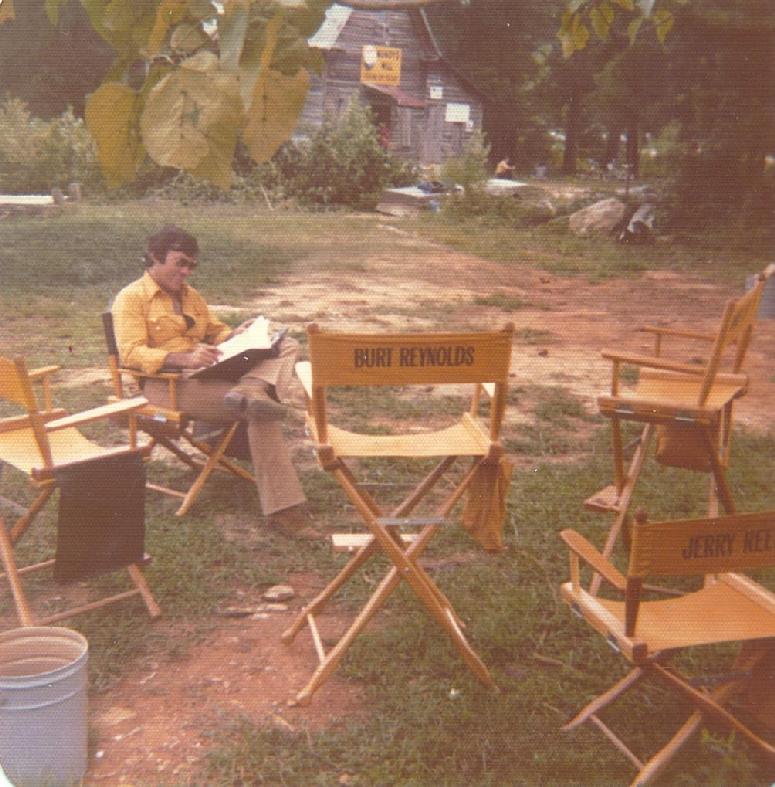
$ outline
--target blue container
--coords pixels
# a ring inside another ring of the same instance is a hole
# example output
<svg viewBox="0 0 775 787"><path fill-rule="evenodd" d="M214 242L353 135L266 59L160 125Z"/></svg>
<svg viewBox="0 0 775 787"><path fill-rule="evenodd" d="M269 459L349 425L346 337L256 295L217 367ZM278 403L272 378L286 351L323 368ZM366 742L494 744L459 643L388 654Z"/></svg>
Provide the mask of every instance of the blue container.
<svg viewBox="0 0 775 787"><path fill-rule="evenodd" d="M26 627L3 632L0 636L0 763L5 774L16 787L29 787L41 785L64 785L79 782L84 776L88 763L87 678L88 642L82 635L67 628L53 627Z"/></svg>
<svg viewBox="0 0 775 787"><path fill-rule="evenodd" d="M764 287L758 309L757 316L761 318L775 318L775 276L768 279ZM746 291L750 290L755 286L757 279L757 275L753 274L746 277L745 287Z"/></svg>

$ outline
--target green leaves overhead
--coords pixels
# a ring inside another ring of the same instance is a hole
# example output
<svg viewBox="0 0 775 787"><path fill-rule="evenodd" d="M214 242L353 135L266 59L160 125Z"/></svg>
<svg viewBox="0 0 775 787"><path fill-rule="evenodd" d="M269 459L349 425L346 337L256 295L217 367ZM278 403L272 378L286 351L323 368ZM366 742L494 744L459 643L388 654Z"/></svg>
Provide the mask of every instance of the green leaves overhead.
<svg viewBox="0 0 775 787"><path fill-rule="evenodd" d="M116 50L116 59L103 85L88 100L86 123L97 143L102 170L108 183L114 187L133 180L146 154L160 165L179 168L224 187L231 183L234 148L241 137L255 160L266 161L292 132L304 103L309 81L308 71L318 66L318 54L308 49L306 41L320 25L331 0L223 0L218 4L207 0L80 0L95 30ZM46 12L54 25L66 0L46 0ZM11 5L9 0L0 1L0 14Z"/></svg>
<svg viewBox="0 0 775 787"><path fill-rule="evenodd" d="M0 2L0 24L13 20L15 16L13 4L13 0L4 0L4 2Z"/></svg>
<svg viewBox="0 0 775 787"><path fill-rule="evenodd" d="M685 5L687 0L568 0L558 33L562 46L563 53L567 58L577 51L583 50L588 44L591 28L600 40L606 40L618 16L625 18L625 29L631 44L635 41L645 21L651 24L660 43L664 42L675 21L674 15L669 6Z"/></svg>
<svg viewBox="0 0 775 787"><path fill-rule="evenodd" d="M306 70L300 69L295 76L287 76L281 72L269 69L258 82L255 96L248 121L242 135L252 158L259 163L270 159L283 142L287 140L295 127L299 115L303 107L309 85L309 76Z"/></svg>
<svg viewBox="0 0 775 787"><path fill-rule="evenodd" d="M112 82L101 85L87 100L85 115L87 126L96 143L102 172L109 187L115 187L133 180L137 168L144 158L144 153L138 128L140 101L137 93L121 83Z"/></svg>
<svg viewBox="0 0 775 787"><path fill-rule="evenodd" d="M166 75L150 92L146 100L140 123L143 143L147 152L159 164L178 168L200 175L223 187L229 187L231 180L231 161L239 130L244 121L237 76L219 70L217 57L209 52L200 52L182 63L180 68Z"/></svg>

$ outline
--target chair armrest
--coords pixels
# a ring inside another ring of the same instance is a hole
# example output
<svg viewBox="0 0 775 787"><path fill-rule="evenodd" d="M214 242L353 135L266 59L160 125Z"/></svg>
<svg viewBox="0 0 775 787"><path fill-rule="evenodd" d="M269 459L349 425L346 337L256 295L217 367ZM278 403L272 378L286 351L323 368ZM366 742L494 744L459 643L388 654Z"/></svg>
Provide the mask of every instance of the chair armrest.
<svg viewBox="0 0 775 787"><path fill-rule="evenodd" d="M672 361L656 356L648 356L636 354L622 353L617 351L605 349L601 351L601 356L611 361L650 368L669 370L693 375L702 376L706 371L704 366L697 365Z"/></svg>
<svg viewBox="0 0 775 787"><path fill-rule="evenodd" d="M312 398L312 376L311 363L308 361L302 361L295 364L294 370L304 389L307 397Z"/></svg>
<svg viewBox="0 0 775 787"><path fill-rule="evenodd" d="M45 424L46 431L54 431L79 425L116 415L137 410L149 403L145 397L141 396L104 405L50 421Z"/></svg>
<svg viewBox="0 0 775 787"><path fill-rule="evenodd" d="M626 590L626 579L589 541L576 531L569 529L561 531L560 536L572 552L576 554L617 589L623 592Z"/></svg>
<svg viewBox="0 0 775 787"><path fill-rule="evenodd" d="M665 336L671 336L701 340L714 341L716 337L715 334L704 333L700 332L681 329L666 328L646 325L637 329L640 332L652 333Z"/></svg>
<svg viewBox="0 0 775 787"><path fill-rule="evenodd" d="M35 381L39 380L60 370L62 366L56 365L51 365L42 367L28 371L28 376L31 380Z"/></svg>

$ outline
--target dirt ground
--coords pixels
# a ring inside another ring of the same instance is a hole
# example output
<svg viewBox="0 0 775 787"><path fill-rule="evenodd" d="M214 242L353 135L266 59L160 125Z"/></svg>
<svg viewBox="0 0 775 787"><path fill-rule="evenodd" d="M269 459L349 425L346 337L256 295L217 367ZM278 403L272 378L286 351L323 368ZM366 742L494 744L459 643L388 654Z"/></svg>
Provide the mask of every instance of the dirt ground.
<svg viewBox="0 0 775 787"><path fill-rule="evenodd" d="M324 260L309 260L303 275L288 277L256 301L256 310L298 330L311 319L340 327L373 330L438 328L450 314L457 325L474 327L515 322L517 332L512 365L513 384L560 385L581 398L591 412L595 412L595 396L607 388L611 367L598 354L602 346L648 353L651 339L633 331L639 324L690 325L693 329L713 331L725 300L737 292L695 281L682 274L655 272L630 280L619 279L591 285L578 278L561 278L526 266L515 269L461 254L416 239L395 224L386 222L383 231L398 234L405 251L398 256L370 256L354 274L328 273ZM220 617L205 641L186 650L182 657L151 662L129 670L118 686L89 700L93 747L86 782L92 784L197 782L198 764L209 746L205 733L223 718L241 715L255 723L297 730L312 729L355 718L365 711L358 689L335 674L306 707L289 707L286 700L303 685L317 664L308 633L303 632L290 647L280 643L280 635L295 613L323 585L319 576L288 577L298 595L283 609L240 617ZM751 390L737 408L737 422L753 431L770 431L773 422L772 403L775 399L775 320L761 320L750 355ZM528 304L510 312L473 303L475 298L495 294ZM248 596L239 599L240 608L258 608L262 599ZM323 617L324 635L342 624L335 616ZM507 415L518 424L524 416L516 412Z"/></svg>

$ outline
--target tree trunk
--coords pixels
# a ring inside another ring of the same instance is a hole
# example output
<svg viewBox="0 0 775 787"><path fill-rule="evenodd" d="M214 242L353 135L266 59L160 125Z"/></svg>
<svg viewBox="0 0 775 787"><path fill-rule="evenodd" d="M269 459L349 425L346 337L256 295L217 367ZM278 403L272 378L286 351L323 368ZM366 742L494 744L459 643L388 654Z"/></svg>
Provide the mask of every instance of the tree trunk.
<svg viewBox="0 0 775 787"><path fill-rule="evenodd" d="M618 157L620 145L621 128L617 127L609 127L607 133L605 150L604 154L603 169L607 169L608 165L615 163Z"/></svg>
<svg viewBox="0 0 775 787"><path fill-rule="evenodd" d="M565 130L565 143L561 173L565 175L575 175L577 168L578 140L579 139L581 120L581 102L578 93L574 93L570 98L567 108Z"/></svg>
<svg viewBox="0 0 775 787"><path fill-rule="evenodd" d="M627 128L627 164L630 175L634 178L639 177L639 135L637 118L632 118L628 121Z"/></svg>

